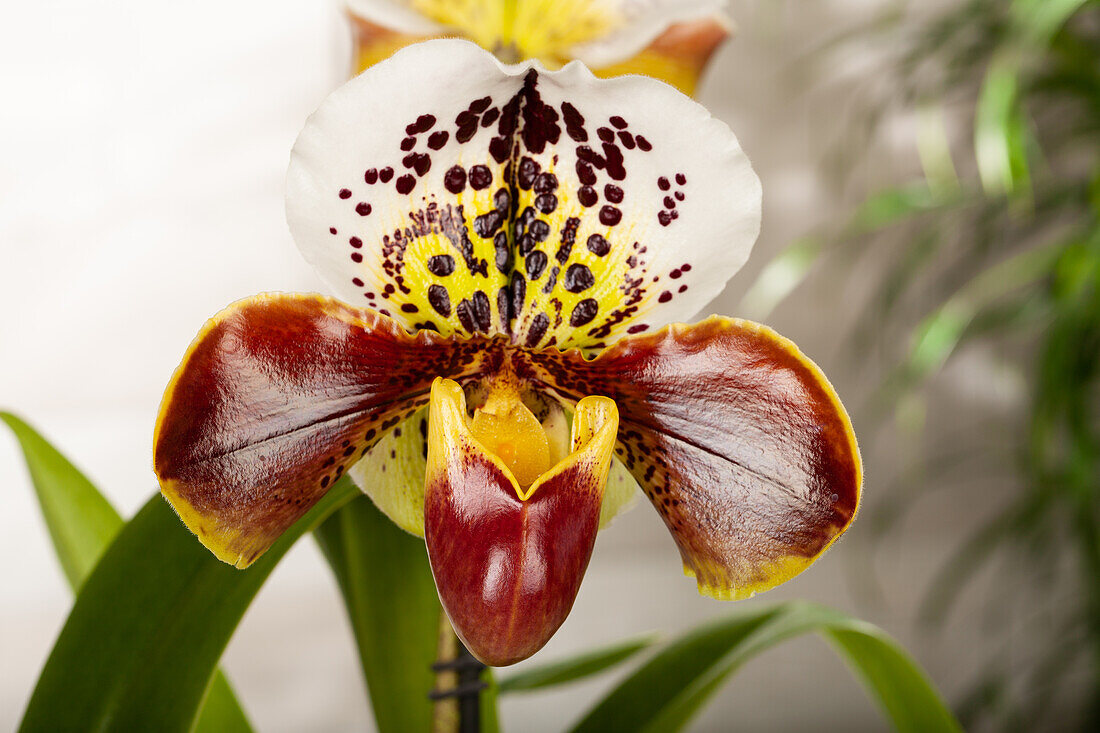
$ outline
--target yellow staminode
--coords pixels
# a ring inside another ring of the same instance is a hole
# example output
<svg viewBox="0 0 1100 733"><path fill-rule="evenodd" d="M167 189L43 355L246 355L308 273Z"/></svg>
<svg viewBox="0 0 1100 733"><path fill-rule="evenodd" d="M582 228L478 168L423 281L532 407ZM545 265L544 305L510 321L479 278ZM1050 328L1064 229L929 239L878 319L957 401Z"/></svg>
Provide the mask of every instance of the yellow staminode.
<svg viewBox="0 0 1100 733"><path fill-rule="evenodd" d="M527 58L538 58L552 68L568 60L564 52L573 46L594 40L604 35L621 21L611 13L607 3L594 3L588 0L445 0L413 0L412 5L415 10L441 24L450 27L506 60L518 61Z"/></svg>

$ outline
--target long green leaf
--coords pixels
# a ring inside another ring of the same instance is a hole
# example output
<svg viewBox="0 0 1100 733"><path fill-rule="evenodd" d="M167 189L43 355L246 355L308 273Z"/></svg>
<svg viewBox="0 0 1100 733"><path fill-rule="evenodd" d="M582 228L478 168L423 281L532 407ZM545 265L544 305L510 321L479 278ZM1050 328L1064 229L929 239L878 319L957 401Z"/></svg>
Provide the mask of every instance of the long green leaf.
<svg viewBox="0 0 1100 733"><path fill-rule="evenodd" d="M0 419L7 424L19 441L38 500L59 561L71 587L77 591L100 557L125 522L97 489L78 469L27 423L11 413L0 411Z"/></svg>
<svg viewBox="0 0 1100 733"><path fill-rule="evenodd" d="M111 504L85 476L61 453L26 422L11 413L0 411L0 417L12 430L19 442L59 561L73 590L77 592L100 557L124 525L124 521ZM247 733L252 728L225 675L219 669L213 680L195 727L196 733Z"/></svg>
<svg viewBox="0 0 1100 733"><path fill-rule="evenodd" d="M825 637L848 662L899 732L908 733L943 731L954 733L962 730L917 664L881 630L831 609L802 602L794 602L737 616L696 629L666 647L611 692L574 727L573 731L631 730L662 731L682 729L723 684L742 665L756 655L793 636L815 631Z"/></svg>
<svg viewBox="0 0 1100 733"><path fill-rule="evenodd" d="M537 690L568 683L601 673L633 657L638 653L652 646L657 640L657 634L646 634L582 653L575 656L533 667L511 675L500 681L499 688L500 693L523 692Z"/></svg>
<svg viewBox="0 0 1100 733"><path fill-rule="evenodd" d="M101 731L157 730L185 732L191 728L218 661L236 626L267 576L294 542L359 493L347 479L338 482L332 490L247 570L238 570L217 560L189 533L160 495L155 495L119 534L86 581L40 677L22 722L22 731L92 730Z"/></svg>
<svg viewBox="0 0 1100 733"><path fill-rule="evenodd" d="M377 727L382 733L430 729L433 706L428 696L436 678L430 667L436 659L437 639L441 611L423 541L401 530L374 506L369 497L360 496L333 514L314 533L339 583L357 643L361 664L368 686Z"/></svg>

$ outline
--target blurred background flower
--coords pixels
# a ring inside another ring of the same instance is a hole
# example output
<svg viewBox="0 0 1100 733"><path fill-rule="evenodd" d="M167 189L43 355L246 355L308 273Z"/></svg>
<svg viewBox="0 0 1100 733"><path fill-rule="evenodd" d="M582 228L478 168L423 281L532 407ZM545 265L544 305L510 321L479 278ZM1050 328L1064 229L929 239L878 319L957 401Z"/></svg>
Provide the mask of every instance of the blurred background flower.
<svg viewBox="0 0 1100 733"><path fill-rule="evenodd" d="M712 310L763 320L794 340L829 373L853 414L867 469L864 518L817 567L764 599L807 597L855 612L900 637L976 730L1089 728L1100 679L1098 548L1098 259L1097 188L1100 32L1097 3L1080 0L733 0L728 10L742 28L737 41L720 48L697 97L737 131L766 189L762 235L752 258ZM339 5L297 0L167 6L126 0L99 6L52 0L20 6L0 28L0 89L7 103L0 130L8 144L0 170L0 350L0 402L28 416L89 473L125 516L132 514L156 487L150 460L151 428L164 384L199 322L246 291L324 289L297 254L282 217L282 183L288 152L305 116L347 75L354 49ZM259 730L368 730L371 724L339 596L313 543L299 543L278 568L231 643L225 663ZM573 614L545 652L549 656L652 628L672 632L730 611L730 605L700 602L654 513L632 511L602 536ZM13 728L70 603L14 441L0 440L0 476L9 477L0 529L5 585L0 594L0 726ZM879 715L822 645L805 638L749 665L693 725L696 730L727 730L731 719L750 730L878 728ZM615 678L505 701L504 724L553 731Z"/></svg>

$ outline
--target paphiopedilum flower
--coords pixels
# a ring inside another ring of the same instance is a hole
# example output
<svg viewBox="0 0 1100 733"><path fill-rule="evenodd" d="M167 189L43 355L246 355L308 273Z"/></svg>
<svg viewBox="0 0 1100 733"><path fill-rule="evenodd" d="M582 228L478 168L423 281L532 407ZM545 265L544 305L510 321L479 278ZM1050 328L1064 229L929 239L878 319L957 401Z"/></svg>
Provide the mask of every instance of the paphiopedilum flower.
<svg viewBox="0 0 1100 733"><path fill-rule="evenodd" d="M744 598L789 579L812 563L851 523L860 497L861 467L849 419L825 376L793 344L762 325L715 315L694 325L679 324L707 303L745 261L760 226L761 186L732 132L697 104L664 84L638 76L599 80L578 62L551 73L535 62L506 67L472 43L441 39L406 48L335 91L310 118L295 145L288 174L287 211L291 232L303 253L341 298L268 293L233 304L205 324L166 390L156 431L155 466L164 494L191 530L222 560L245 568L347 472L399 526L424 538L441 601L459 635L475 655L493 665L509 664L535 653L564 621L577 592L598 531L640 486L666 524L702 594L723 599Z"/></svg>
<svg viewBox="0 0 1100 733"><path fill-rule="evenodd" d="M384 59L403 46L431 38L457 35L475 42L507 62L538 58L546 68L555 69L572 60L582 61L600 77L637 73L657 77L692 95L700 75L715 50L730 35L733 25L725 13L726 0L348 0L347 6L353 25L355 62L359 72Z"/></svg>

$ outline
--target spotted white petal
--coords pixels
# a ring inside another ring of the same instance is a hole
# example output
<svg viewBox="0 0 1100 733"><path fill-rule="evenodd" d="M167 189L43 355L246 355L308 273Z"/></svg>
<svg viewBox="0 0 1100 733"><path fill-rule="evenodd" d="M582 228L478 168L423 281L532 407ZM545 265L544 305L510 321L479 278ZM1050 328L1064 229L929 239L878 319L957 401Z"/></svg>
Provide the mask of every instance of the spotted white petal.
<svg viewBox="0 0 1100 733"><path fill-rule="evenodd" d="M343 300L377 309L413 327L445 333L500 335L526 347L601 347L623 336L691 317L715 296L746 259L760 227L761 184L731 131L702 107L664 84L640 76L598 80L579 62L552 73L535 62L506 66L470 42L438 39L409 47L334 91L310 119L295 145L288 174L287 209L291 231L302 252Z"/></svg>
<svg viewBox="0 0 1100 733"><path fill-rule="evenodd" d="M725 13L726 0L592 0L591 5L606 6L606 13L615 20L605 34L574 45L565 51L567 56L581 61L594 69L621 62L638 54L674 24L707 19L713 19L732 31L732 22Z"/></svg>

